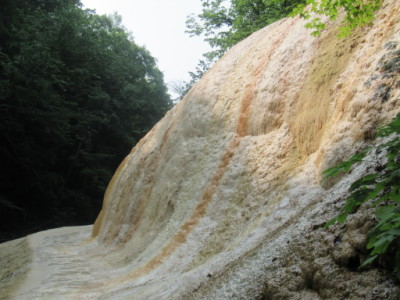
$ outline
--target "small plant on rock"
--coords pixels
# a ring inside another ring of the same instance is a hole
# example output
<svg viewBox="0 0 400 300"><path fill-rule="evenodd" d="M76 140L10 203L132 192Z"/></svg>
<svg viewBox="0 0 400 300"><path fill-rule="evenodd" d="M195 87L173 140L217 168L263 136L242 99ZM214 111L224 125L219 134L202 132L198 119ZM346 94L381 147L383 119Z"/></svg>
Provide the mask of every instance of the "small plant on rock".
<svg viewBox="0 0 400 300"><path fill-rule="evenodd" d="M364 176L359 179L352 184L349 189L350 194L341 210L340 214L326 223L325 228L337 222L344 223L349 215L355 212L364 203L373 208L375 212L375 216L378 221L376 225L369 233L367 248L370 252L370 257L362 263L361 268L373 263L380 255L384 258L394 253L394 265L393 270L398 278L400 278L400 113L388 124L377 131L377 137L391 137L388 141L376 147L377 153L384 153L385 161L376 169L376 173L371 173ZM328 178L350 170L353 165L363 161L364 157L375 148L369 148L354 155L350 159L324 171L324 176Z"/></svg>

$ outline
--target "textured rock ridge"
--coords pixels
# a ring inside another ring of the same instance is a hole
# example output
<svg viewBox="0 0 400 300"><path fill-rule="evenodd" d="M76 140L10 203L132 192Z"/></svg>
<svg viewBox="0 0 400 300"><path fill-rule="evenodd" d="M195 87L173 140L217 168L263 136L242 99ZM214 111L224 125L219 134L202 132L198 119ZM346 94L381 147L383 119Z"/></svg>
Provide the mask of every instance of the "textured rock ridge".
<svg viewBox="0 0 400 300"><path fill-rule="evenodd" d="M257 32L231 49L153 129L135 147L118 168L106 192L102 209L94 226L63 228L42 232L0 246L0 260L12 262L0 274L0 287L5 291L1 299L233 299L400 299L400 287L389 271L381 267L360 271L356 269L366 257L366 234L373 224L361 211L352 216L346 225L323 229L323 224L337 213L351 183L375 165L372 157L335 182L325 182L320 175L322 170L348 157L369 142L378 125L391 119L400 109L400 81L398 61L400 54L400 8L396 0L386 0L373 25L358 30L350 37L340 40L336 38L338 24L332 23L319 39L312 37L301 19L284 19Z"/></svg>

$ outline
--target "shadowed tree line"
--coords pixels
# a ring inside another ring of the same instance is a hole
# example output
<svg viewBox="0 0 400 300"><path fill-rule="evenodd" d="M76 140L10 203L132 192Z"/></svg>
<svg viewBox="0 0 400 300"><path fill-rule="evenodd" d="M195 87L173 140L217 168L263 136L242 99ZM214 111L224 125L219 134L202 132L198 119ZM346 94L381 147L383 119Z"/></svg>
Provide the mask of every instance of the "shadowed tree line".
<svg viewBox="0 0 400 300"><path fill-rule="evenodd" d="M100 210L104 191L116 167L133 146L165 113L172 105L164 83L162 73L158 70L155 60L146 49L137 45L123 27L119 16L100 16L89 10L83 10L78 0L3 0L0 9L0 242L22 236L32 232L60 226L92 223Z"/></svg>

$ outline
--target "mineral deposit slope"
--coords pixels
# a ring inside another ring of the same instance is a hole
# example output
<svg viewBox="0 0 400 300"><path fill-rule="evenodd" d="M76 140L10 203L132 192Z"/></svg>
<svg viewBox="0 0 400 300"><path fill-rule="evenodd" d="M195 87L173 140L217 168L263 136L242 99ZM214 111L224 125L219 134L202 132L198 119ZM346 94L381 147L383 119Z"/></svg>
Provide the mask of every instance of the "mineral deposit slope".
<svg viewBox="0 0 400 300"><path fill-rule="evenodd" d="M135 147L118 168L106 192L102 209L94 226L65 228L38 233L21 240L0 245L0 256L12 262L0 276L4 299L289 299L399 299L400 290L389 271L381 269L357 270L357 266L365 257L366 234L372 222L362 211L352 216L348 225L325 229L321 226L336 214L351 182L375 165L372 157L335 182L328 183L320 178L322 170L348 157L369 142L377 125L388 121L400 111L400 66L388 72L383 66L388 63L397 64L400 56L400 7L397 0L387 0L371 26L359 29L348 38L337 39L337 23L331 23L319 38L313 38L299 18L284 19L257 32L231 49L191 90ZM13 251L17 242L24 246L19 251Z"/></svg>

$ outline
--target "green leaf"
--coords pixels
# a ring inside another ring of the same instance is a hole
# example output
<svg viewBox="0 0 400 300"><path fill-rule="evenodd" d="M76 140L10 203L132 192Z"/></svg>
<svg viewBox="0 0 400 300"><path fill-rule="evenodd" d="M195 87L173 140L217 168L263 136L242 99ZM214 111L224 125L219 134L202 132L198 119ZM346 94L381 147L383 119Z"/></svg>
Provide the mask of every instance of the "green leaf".
<svg viewBox="0 0 400 300"><path fill-rule="evenodd" d="M358 188L365 185L372 185L376 183L376 179L380 177L380 175L378 174L369 174L365 176L354 182L351 186L349 190L349 191L353 191Z"/></svg>
<svg viewBox="0 0 400 300"><path fill-rule="evenodd" d="M344 211L348 213L352 213L363 203L370 199L370 194L374 192L374 189L364 187L361 188L353 192L349 198L347 199L345 204L343 208Z"/></svg>
<svg viewBox="0 0 400 300"><path fill-rule="evenodd" d="M382 233L382 236L387 236L393 238L393 240L397 238L397 236L400 236L400 229L397 228L393 228L393 226L390 228L392 229L386 230Z"/></svg>
<svg viewBox="0 0 400 300"><path fill-rule="evenodd" d="M348 215L347 213L343 213L334 218L328 221L324 226L324 228L326 228L336 223L337 222L342 224L343 223L346 221Z"/></svg>
<svg viewBox="0 0 400 300"><path fill-rule="evenodd" d="M337 218L333 218L327 222L324 226L324 228L326 228L336 223L337 222Z"/></svg>
<svg viewBox="0 0 400 300"><path fill-rule="evenodd" d="M342 224L343 223L345 222L348 216L348 214L344 213L342 214L340 214L337 218L338 223Z"/></svg>
<svg viewBox="0 0 400 300"><path fill-rule="evenodd" d="M393 217L393 216L397 214L395 213L396 207L392 205L387 205L389 206L384 206L377 209L375 214L380 221L386 221Z"/></svg>
<svg viewBox="0 0 400 300"><path fill-rule="evenodd" d="M308 19L310 15L309 10L317 15L326 15L329 19L334 20L337 18L339 9L343 10L345 14L345 19L339 29L340 31L339 37L348 36L356 27L366 25L374 19L374 13L381 7L382 0L372 0L367 2L363 1L350 1L346 0L342 1L325 0L319 1L315 1L307 0L307 6L298 6L295 11L303 18ZM312 33L318 33L318 22L312 21L306 24L308 27L317 29L317 30Z"/></svg>
<svg viewBox="0 0 400 300"><path fill-rule="evenodd" d="M373 189L369 194L367 197L366 201L376 199L379 194L384 190L385 186L384 184L380 182L381 183L377 183ZM378 200L373 203L380 202L380 197ZM371 204L372 206L374 205L372 204Z"/></svg>
<svg viewBox="0 0 400 300"><path fill-rule="evenodd" d="M355 154L348 160L341 163L333 167L327 169L322 172L324 176L324 178L327 178L335 176L343 172L346 172L350 170L353 165L357 163L362 161L366 154L369 150L369 148L365 150Z"/></svg>
<svg viewBox="0 0 400 300"><path fill-rule="evenodd" d="M323 174L325 178L329 178L337 175L341 173L342 171L342 169L336 166L335 167L329 168L323 171L322 174Z"/></svg>
<svg viewBox="0 0 400 300"><path fill-rule="evenodd" d="M387 249L390 244L393 240L393 237L389 236L385 236L384 238L381 238L377 240L373 243L368 243L367 248L368 249L372 249L373 247L373 251L371 253L371 255L380 254L384 253Z"/></svg>
<svg viewBox="0 0 400 300"><path fill-rule="evenodd" d="M400 133L400 112L390 123L385 126L381 127L378 131L376 135L381 137L388 136L394 133Z"/></svg>
<svg viewBox="0 0 400 300"><path fill-rule="evenodd" d="M379 255L374 255L372 256L367 259L361 264L359 268L361 269L362 268L366 267L366 266L371 264L375 261L378 256Z"/></svg>

